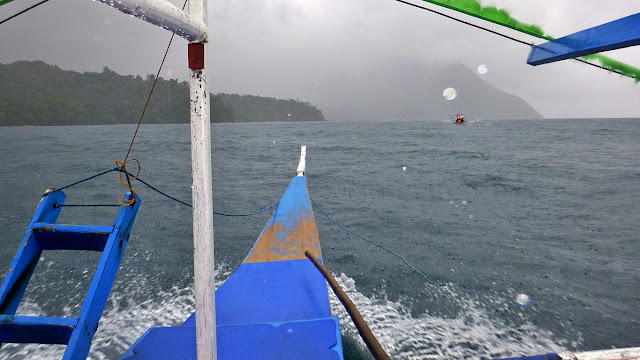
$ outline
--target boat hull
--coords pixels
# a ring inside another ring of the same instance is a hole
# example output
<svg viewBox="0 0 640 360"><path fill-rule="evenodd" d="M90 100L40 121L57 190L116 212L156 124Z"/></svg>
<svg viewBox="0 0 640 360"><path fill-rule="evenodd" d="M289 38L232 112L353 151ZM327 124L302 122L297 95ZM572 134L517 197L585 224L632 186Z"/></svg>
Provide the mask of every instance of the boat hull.
<svg viewBox="0 0 640 360"><path fill-rule="evenodd" d="M316 226L304 176L298 176L293 179L251 250L243 262L216 292L216 331L218 359L343 359L338 318L331 316L326 282L323 276L305 256L305 251L309 251L321 260L321 250ZM179 327L155 328L147 331L120 359L195 359L195 312Z"/></svg>

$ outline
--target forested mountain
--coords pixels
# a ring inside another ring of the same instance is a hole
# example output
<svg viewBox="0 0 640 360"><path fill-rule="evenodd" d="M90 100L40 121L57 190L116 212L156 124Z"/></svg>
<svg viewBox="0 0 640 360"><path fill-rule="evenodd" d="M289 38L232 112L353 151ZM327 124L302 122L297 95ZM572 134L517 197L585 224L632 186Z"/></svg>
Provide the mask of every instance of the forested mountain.
<svg viewBox="0 0 640 360"><path fill-rule="evenodd" d="M145 79L139 76L123 76L105 67L101 73L65 71L54 65L49 65L39 61L19 61L11 64L0 64L0 126L41 125L122 124L137 123L155 77L149 74ZM291 121L314 121L325 120L321 111L311 104L292 99L284 100L247 95L220 94L211 96L211 122ZM189 95L188 82L159 78L144 119L144 123L189 123Z"/></svg>

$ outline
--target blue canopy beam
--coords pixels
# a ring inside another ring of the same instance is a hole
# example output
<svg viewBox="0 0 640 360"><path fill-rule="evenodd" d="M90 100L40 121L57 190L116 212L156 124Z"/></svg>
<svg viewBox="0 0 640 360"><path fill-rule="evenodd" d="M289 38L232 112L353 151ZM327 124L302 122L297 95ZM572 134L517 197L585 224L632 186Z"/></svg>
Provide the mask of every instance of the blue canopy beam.
<svg viewBox="0 0 640 360"><path fill-rule="evenodd" d="M527 63L531 65L540 65L601 52L632 46L640 45L640 12L617 20L588 29L533 47L530 52Z"/></svg>

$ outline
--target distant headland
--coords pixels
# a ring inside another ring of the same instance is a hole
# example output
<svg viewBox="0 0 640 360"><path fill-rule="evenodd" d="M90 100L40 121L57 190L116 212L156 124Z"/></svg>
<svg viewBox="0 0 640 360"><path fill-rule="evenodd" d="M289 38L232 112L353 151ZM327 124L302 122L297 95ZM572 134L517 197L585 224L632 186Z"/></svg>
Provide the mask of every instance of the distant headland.
<svg viewBox="0 0 640 360"><path fill-rule="evenodd" d="M100 72L83 72L67 71L40 61L19 61L11 64L0 64L0 126L28 126L129 124L137 123L154 80L154 74L145 77L120 75L106 67ZM211 95L211 122L285 122L324 121L325 117L320 109L310 103L292 99L285 100L266 97L220 93ZM189 122L189 84L185 81L169 80L159 77L144 118L144 123L163 124Z"/></svg>

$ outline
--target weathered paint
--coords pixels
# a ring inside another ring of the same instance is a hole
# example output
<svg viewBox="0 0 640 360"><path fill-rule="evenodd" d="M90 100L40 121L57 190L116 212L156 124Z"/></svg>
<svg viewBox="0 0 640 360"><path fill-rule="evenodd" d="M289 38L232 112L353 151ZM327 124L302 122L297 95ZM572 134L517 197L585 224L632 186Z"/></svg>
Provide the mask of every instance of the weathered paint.
<svg viewBox="0 0 640 360"><path fill-rule="evenodd" d="M253 247L250 253L244 261L246 263L305 259L304 251L308 250L316 257L321 257L321 252L315 220L312 218L304 218L294 222L291 228L285 228L285 222L280 219L277 222L269 223Z"/></svg>
<svg viewBox="0 0 640 360"><path fill-rule="evenodd" d="M306 176L296 176L292 180L275 210L253 247L243 262L246 263L306 259L303 251L310 250L315 257L322 257L317 229L306 186Z"/></svg>
<svg viewBox="0 0 640 360"><path fill-rule="evenodd" d="M192 177L192 199L194 259L194 284L195 306L197 313L197 360L213 360L217 359L215 299L215 270L214 247L212 167L211 160L211 139L210 106L208 76L206 67L208 55L208 50L205 33L204 39L191 42L202 43L202 68L190 69L190 121L191 143ZM207 0L188 1L188 8L189 14L199 21L208 26Z"/></svg>

